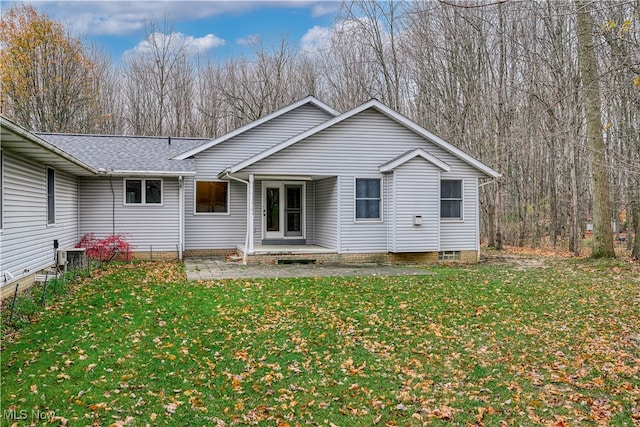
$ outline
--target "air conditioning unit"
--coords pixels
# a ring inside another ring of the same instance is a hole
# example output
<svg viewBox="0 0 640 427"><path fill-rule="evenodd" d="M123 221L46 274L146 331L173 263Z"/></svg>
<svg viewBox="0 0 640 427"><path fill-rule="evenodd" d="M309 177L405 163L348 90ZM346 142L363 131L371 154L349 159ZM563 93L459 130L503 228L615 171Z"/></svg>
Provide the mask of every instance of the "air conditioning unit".
<svg viewBox="0 0 640 427"><path fill-rule="evenodd" d="M58 250L57 253L57 265L60 266L65 266L67 263L67 251L63 250Z"/></svg>

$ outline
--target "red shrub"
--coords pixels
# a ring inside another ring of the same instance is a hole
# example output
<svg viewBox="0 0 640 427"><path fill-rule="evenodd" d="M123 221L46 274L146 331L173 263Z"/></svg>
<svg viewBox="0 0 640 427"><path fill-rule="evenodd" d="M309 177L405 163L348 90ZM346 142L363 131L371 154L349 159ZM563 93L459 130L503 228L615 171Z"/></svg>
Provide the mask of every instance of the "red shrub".
<svg viewBox="0 0 640 427"><path fill-rule="evenodd" d="M77 244L75 248L86 248L87 257L101 262L110 261L117 255L119 259L131 260L132 254L132 247L126 240L122 233L107 236L103 239L97 239L92 232L83 236Z"/></svg>

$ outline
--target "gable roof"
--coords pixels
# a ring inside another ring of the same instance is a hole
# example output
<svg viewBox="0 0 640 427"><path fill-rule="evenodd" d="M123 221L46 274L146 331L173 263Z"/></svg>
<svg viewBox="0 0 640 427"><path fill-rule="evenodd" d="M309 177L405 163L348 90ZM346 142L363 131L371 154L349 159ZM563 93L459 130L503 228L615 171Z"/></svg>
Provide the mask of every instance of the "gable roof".
<svg viewBox="0 0 640 427"><path fill-rule="evenodd" d="M502 175L498 172L432 133L428 131L406 117L398 113L377 100L373 99L334 118L320 124L287 140L230 167L226 172L231 173L235 173L292 145L337 124L342 122L351 117L368 109L373 108L389 118L404 126L438 146L466 163L493 178L497 178Z"/></svg>
<svg viewBox="0 0 640 427"><path fill-rule="evenodd" d="M3 116L0 116L0 141L2 141L2 148L10 150L26 157L74 175L90 175L99 173L97 169L69 153L62 150L37 135L25 129Z"/></svg>
<svg viewBox="0 0 640 427"><path fill-rule="evenodd" d="M394 159L381 165L379 168L380 172L390 172L403 164L416 157L420 157L438 167L446 172L450 172L451 168L448 164L442 161L421 148L416 148L416 149L407 151Z"/></svg>
<svg viewBox="0 0 640 427"><path fill-rule="evenodd" d="M331 107L312 96L309 96L297 102L272 113L215 139L211 140L204 144L179 154L174 157L177 160L181 160L186 159L203 151L241 134L250 130L262 124L281 116L306 104L311 104L335 117L339 115L339 112Z"/></svg>
<svg viewBox="0 0 640 427"><path fill-rule="evenodd" d="M196 174L195 159L177 160L171 159L177 154L201 145L210 140L203 138L159 137L75 134L38 133L39 136L64 151L78 158L100 172L112 175L164 175L175 176Z"/></svg>

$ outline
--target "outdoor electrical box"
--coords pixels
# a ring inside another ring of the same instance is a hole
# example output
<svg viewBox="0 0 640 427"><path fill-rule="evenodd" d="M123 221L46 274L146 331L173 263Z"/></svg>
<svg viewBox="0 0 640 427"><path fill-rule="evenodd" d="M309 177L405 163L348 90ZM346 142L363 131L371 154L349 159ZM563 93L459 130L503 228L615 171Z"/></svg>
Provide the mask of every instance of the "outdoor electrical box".
<svg viewBox="0 0 640 427"><path fill-rule="evenodd" d="M57 265L60 266L65 266L67 263L67 252L64 250L58 250L57 253Z"/></svg>
<svg viewBox="0 0 640 427"><path fill-rule="evenodd" d="M413 220L413 225L416 226L422 226L422 215L414 215Z"/></svg>

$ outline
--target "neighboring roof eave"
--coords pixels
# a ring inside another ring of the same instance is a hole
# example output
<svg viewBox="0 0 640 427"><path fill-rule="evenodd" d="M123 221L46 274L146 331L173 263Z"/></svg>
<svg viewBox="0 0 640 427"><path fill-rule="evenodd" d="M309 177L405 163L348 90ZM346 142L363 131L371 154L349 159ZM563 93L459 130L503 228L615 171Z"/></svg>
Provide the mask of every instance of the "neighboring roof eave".
<svg viewBox="0 0 640 427"><path fill-rule="evenodd" d="M374 108L388 117L420 135L429 140L446 151L489 176L493 178L497 178L501 176L498 172L467 154L398 113L394 111L377 100L373 99L365 103L334 118L320 124L287 140L232 166L229 170L230 173L235 173L294 144L302 140L320 132L357 114L370 108Z"/></svg>
<svg viewBox="0 0 640 427"><path fill-rule="evenodd" d="M187 176L195 176L197 172L193 171L149 171L127 170L108 170L101 173L108 175L122 177L130 176L139 177L149 177L168 176L172 177Z"/></svg>
<svg viewBox="0 0 640 427"><path fill-rule="evenodd" d="M450 172L451 168L448 164L442 161L421 148L417 148L407 152L388 162L380 166L379 170L383 173L392 171L415 157L420 157L446 172Z"/></svg>
<svg viewBox="0 0 640 427"><path fill-rule="evenodd" d="M3 116L0 116L0 122L2 127L30 142L39 146L48 151L93 174L99 174L98 170L51 144L37 135L25 129Z"/></svg>
<svg viewBox="0 0 640 427"><path fill-rule="evenodd" d="M174 160L183 160L192 156L252 129L260 125L276 118L309 103L314 105L324 111L335 117L339 115L339 112L321 101L312 96L309 96L297 102L276 111L270 114L237 129L212 140L209 142L173 157Z"/></svg>

